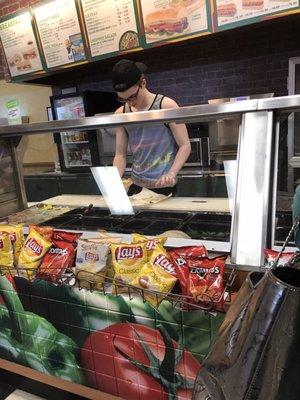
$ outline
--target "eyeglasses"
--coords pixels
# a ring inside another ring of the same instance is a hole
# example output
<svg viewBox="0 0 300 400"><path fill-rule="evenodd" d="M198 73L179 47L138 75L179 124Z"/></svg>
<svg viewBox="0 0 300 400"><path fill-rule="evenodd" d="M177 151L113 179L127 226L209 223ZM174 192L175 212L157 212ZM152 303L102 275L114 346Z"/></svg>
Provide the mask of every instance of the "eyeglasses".
<svg viewBox="0 0 300 400"><path fill-rule="evenodd" d="M127 98L126 99L122 98L121 99L118 95L118 100L120 103L124 103L129 102L136 100L137 97L140 89L141 88L140 84L136 92L137 93L135 93Z"/></svg>

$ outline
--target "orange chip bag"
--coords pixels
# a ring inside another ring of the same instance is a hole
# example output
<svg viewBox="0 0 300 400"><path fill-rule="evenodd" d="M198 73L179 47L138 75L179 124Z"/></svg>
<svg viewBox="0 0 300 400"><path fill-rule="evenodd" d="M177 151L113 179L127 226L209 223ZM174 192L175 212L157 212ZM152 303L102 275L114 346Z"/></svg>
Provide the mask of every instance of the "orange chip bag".
<svg viewBox="0 0 300 400"><path fill-rule="evenodd" d="M23 228L22 225L0 225L0 234L3 233L7 233L13 246L14 260L15 264L19 263L18 262L19 255L24 242Z"/></svg>
<svg viewBox="0 0 300 400"><path fill-rule="evenodd" d="M147 261L147 257L146 242L135 244L111 244L112 262L115 273L115 279L121 281L125 283L129 283L138 275L140 271Z"/></svg>
<svg viewBox="0 0 300 400"><path fill-rule="evenodd" d="M153 253L153 251L156 247L157 244L159 244L163 246L167 239L166 237L158 237L148 238L145 236L137 233L133 233L132 236L132 243L138 243L145 242L146 240L146 245L148 256L149 259Z"/></svg>
<svg viewBox="0 0 300 400"><path fill-rule="evenodd" d="M8 233L0 233L0 270L5 273L11 273L10 268L14 267L13 247Z"/></svg>
<svg viewBox="0 0 300 400"><path fill-rule="evenodd" d="M48 241L52 239L51 238L53 233L53 228L48 226L41 226L33 225L29 225L29 233L33 232L31 231L33 230L39 233L44 239Z"/></svg>
<svg viewBox="0 0 300 400"><path fill-rule="evenodd" d="M19 257L18 268L25 268L30 271L20 271L19 275L28 278L32 277L35 269L40 265L44 256L53 244L47 240L37 232L35 230L31 230L23 246Z"/></svg>
<svg viewBox="0 0 300 400"><path fill-rule="evenodd" d="M163 293L167 293L171 291L173 287L177 280L175 266L172 261L169 255L161 245L157 244L149 261L142 269L138 275L131 283L133 285L141 288ZM146 291L144 295L145 299L154 307L157 307L164 297L165 296L156 295Z"/></svg>

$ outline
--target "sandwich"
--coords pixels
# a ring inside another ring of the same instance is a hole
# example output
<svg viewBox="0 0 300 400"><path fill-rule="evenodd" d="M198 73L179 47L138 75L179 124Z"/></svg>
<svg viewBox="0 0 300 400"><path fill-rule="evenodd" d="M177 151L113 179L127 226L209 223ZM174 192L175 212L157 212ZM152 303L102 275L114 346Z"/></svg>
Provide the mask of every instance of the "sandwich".
<svg viewBox="0 0 300 400"><path fill-rule="evenodd" d="M145 33L149 35L161 36L168 35L183 33L188 27L188 22L187 13L184 7L173 7L171 8L163 8L159 10L150 13L146 16L145 21Z"/></svg>
<svg viewBox="0 0 300 400"><path fill-rule="evenodd" d="M220 5L217 7L217 11L218 17L232 17L236 15L237 11L237 9L235 3L227 3L229 4Z"/></svg>
<svg viewBox="0 0 300 400"><path fill-rule="evenodd" d="M205 0L171 0L170 5L173 7L177 7L181 6L186 8L189 14L190 14L198 10L199 11L205 4Z"/></svg>
<svg viewBox="0 0 300 400"><path fill-rule="evenodd" d="M243 9L248 9L261 10L264 6L264 0L242 0L242 5Z"/></svg>

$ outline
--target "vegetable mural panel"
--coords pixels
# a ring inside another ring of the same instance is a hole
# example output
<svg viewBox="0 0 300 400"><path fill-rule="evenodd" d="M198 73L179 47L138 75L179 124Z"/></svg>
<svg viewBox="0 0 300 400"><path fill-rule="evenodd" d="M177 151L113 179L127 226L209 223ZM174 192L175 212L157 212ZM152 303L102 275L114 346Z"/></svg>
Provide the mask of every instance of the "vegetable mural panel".
<svg viewBox="0 0 300 400"><path fill-rule="evenodd" d="M7 360L26 366L47 374L95 388L128 399L191 399L194 381L203 359L209 350L216 330L223 320L224 314L220 313L210 314L201 310L186 312L176 308L168 300L163 300L157 310L137 296L129 299L127 295L115 295L81 290L63 285L59 286L40 280L33 282L17 277L13 279L0 276L0 357Z"/></svg>

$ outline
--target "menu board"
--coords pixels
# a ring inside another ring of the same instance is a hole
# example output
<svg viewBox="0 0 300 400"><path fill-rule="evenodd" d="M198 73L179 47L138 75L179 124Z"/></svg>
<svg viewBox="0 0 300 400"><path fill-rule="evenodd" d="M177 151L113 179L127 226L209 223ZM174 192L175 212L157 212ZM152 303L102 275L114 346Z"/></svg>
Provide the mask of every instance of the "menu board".
<svg viewBox="0 0 300 400"><path fill-rule="evenodd" d="M139 47L139 38L137 26L137 22L135 12L135 0L81 0L82 7L90 49L92 57L100 57L106 54L125 51Z"/></svg>
<svg viewBox="0 0 300 400"><path fill-rule="evenodd" d="M31 16L30 12L26 12L3 21L0 24L0 36L8 65L11 76L14 77L42 70L43 69L35 38L31 21Z"/></svg>
<svg viewBox="0 0 300 400"><path fill-rule="evenodd" d="M249 23L248 19L256 18L261 19L265 16L295 9L299 6L299 0L216 0L216 9L217 23L218 27L226 26L226 29L229 29L235 25L245 24Z"/></svg>
<svg viewBox="0 0 300 400"><path fill-rule="evenodd" d="M35 6L33 9L36 22L47 67L51 68L78 62L86 59L85 51L76 8L75 0L54 0L41 5Z"/></svg>
<svg viewBox="0 0 300 400"><path fill-rule="evenodd" d="M208 15L207 2L204 0L142 0L141 3L146 42L151 43L161 41L165 41L187 35L191 35L208 30Z"/></svg>

